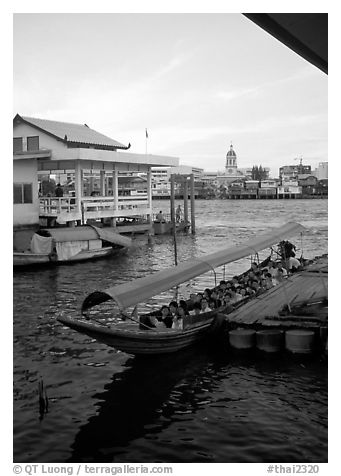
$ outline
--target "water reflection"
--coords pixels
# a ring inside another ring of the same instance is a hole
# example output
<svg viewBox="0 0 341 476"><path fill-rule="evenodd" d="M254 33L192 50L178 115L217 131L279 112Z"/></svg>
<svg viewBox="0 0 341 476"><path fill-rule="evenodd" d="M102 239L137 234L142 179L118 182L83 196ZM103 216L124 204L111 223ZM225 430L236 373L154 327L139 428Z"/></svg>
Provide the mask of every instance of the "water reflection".
<svg viewBox="0 0 341 476"><path fill-rule="evenodd" d="M207 372L210 361L210 355L200 349L189 349L173 355L130 359L126 364L129 368L118 374L113 375L111 382L105 386L105 390L92 396L97 402L98 410L79 431L72 446L72 456L69 461L76 462L102 462L119 461L121 449L128 445L131 441L149 434L159 433L176 420L178 416L195 413L206 402L209 394L217 383ZM131 454L129 461L133 462L134 458Z"/></svg>
<svg viewBox="0 0 341 476"><path fill-rule="evenodd" d="M327 459L326 367L317 360L304 363L286 357L268 358L257 358L253 355L234 356L223 349L201 349L190 350L160 358L132 359L126 362L127 369L114 375L103 391L93 395L97 410L80 429L74 440L70 462L243 462L300 461L321 462Z"/></svg>

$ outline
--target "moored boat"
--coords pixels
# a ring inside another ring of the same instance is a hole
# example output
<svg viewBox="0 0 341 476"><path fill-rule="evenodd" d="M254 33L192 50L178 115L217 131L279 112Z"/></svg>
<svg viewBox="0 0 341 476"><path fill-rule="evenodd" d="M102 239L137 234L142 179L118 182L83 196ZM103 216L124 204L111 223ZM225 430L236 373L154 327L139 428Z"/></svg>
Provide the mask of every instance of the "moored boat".
<svg viewBox="0 0 341 476"><path fill-rule="evenodd" d="M155 235L171 234L173 231L173 226L172 222L168 221L154 221L153 224L153 230ZM175 222L175 229L177 233L180 232L187 231L190 227L190 223L185 221Z"/></svg>
<svg viewBox="0 0 341 476"><path fill-rule="evenodd" d="M222 314L234 310L221 307L209 312L185 318L183 329L155 328L148 325L145 320L136 320L133 313L129 318L131 322L122 321L119 317L126 309L133 307L171 288L218 267L258 252L277 243L284 238L303 231L304 227L297 223L289 223L281 227L251 239L242 245L224 248L216 252L183 262L178 265L132 281L101 291L95 291L86 297L82 306L82 318L71 318L67 316L61 316L57 319L63 324L75 330L117 349L134 355L147 354L159 354L175 352L189 346L206 337L212 332L218 329ZM108 322L92 319L89 312L92 307L110 300L115 301L119 308L118 318ZM244 304L240 302L237 306Z"/></svg>
<svg viewBox="0 0 341 476"><path fill-rule="evenodd" d="M119 251L126 249L131 246L131 239L120 235L111 231L93 226L84 226L80 227L70 228L64 227L43 229L33 235L31 241L29 251L17 252L13 252L13 267L18 268L26 266L53 265L97 259L111 255Z"/></svg>

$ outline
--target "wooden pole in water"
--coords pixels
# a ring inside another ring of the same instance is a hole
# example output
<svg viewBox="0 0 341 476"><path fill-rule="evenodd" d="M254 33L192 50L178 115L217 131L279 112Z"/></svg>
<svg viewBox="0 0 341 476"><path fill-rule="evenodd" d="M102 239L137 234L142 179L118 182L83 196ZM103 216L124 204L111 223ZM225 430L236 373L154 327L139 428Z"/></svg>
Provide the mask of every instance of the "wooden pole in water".
<svg viewBox="0 0 341 476"><path fill-rule="evenodd" d="M175 178L174 174L171 174L171 199L170 208L171 222L173 238L174 247L174 251L175 265L177 265L177 249L176 234L176 230L175 209Z"/></svg>
<svg viewBox="0 0 341 476"><path fill-rule="evenodd" d="M184 219L185 223L188 223L188 182L187 177L184 177L184 189L183 187L184 193Z"/></svg>
<svg viewBox="0 0 341 476"><path fill-rule="evenodd" d="M194 177L193 173L191 174L190 175L190 181L191 209L191 233L194 234L195 234L195 201L194 182Z"/></svg>
<svg viewBox="0 0 341 476"><path fill-rule="evenodd" d="M172 224L174 219L175 221L175 179L174 174L171 174L170 180L171 184L170 204L170 216L171 222Z"/></svg>

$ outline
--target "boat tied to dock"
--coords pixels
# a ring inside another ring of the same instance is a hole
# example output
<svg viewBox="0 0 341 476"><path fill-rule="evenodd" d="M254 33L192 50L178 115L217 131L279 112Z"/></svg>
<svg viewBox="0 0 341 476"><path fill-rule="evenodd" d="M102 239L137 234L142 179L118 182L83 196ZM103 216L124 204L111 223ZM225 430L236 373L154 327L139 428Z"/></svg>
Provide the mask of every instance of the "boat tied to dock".
<svg viewBox="0 0 341 476"><path fill-rule="evenodd" d="M226 247L218 251L183 262L178 265L157 272L151 275L133 280L104 290L97 290L88 295L83 302L80 319L62 315L58 319L63 325L93 338L114 348L134 355L147 354L161 354L174 352L192 345L218 329L221 322L226 314L243 305L248 299L242 301L233 306L222 306L208 312L204 312L196 316L186 316L182 329L151 327L143 315L136 319L136 311L138 305L178 285L223 265L257 253L294 234L303 233L305 227L297 223L292 222L253 238L241 245ZM92 317L90 310L94 307L112 299L117 303L119 311L114 322L104 322ZM135 309L129 317L126 312L130 307ZM148 315L155 316L155 311Z"/></svg>
<svg viewBox="0 0 341 476"><path fill-rule="evenodd" d="M42 265L54 265L84 261L96 259L108 256L120 251L128 249L132 245L132 240L106 228L101 228L94 226L80 226L78 227L64 227L48 228L42 229L33 234L30 245L30 251L13 252L13 267L19 269L23 267Z"/></svg>

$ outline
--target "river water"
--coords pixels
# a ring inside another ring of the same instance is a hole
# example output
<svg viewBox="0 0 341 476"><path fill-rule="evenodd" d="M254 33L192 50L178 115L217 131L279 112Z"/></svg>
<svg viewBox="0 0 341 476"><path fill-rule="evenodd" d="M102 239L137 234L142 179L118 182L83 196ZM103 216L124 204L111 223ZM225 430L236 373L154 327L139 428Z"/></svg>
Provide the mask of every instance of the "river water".
<svg viewBox="0 0 341 476"><path fill-rule="evenodd" d="M62 326L55 318L62 314L78 316L81 304L88 293L144 275L174 264L173 238L166 236L155 237L151 244L144 235L136 235L132 250L124 255L103 260L34 271L23 271L14 273L14 462L181 462L185 463L204 462L215 463L244 462L327 462L327 363L319 356L303 360L287 356L273 358L233 355L224 348L215 349L197 348L160 358L141 360L107 347ZM309 258L327 252L327 200L229 201L231 200L196 201L196 235L178 235L177 243L179 261L210 252L230 244L238 244L253 236L289 221L297 221L309 228L302 238L292 239L298 248L297 254ZM245 270L250 265L248 258L217 271L217 280ZM39 412L38 385L41 380L44 384L48 400L47 412ZM191 282L191 287L199 289L213 284L213 276L209 274ZM168 212L168 201L154 202L155 211ZM189 287L184 285L178 291L179 297L188 295ZM172 297L172 291L159 298L167 300Z"/></svg>

